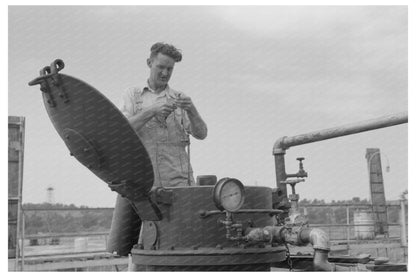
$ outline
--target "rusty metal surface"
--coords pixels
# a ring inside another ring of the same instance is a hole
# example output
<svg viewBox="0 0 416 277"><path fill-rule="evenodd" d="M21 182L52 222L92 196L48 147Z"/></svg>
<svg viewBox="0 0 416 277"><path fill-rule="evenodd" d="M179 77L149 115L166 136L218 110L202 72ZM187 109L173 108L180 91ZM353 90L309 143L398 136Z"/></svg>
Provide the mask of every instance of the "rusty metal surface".
<svg viewBox="0 0 416 277"><path fill-rule="evenodd" d="M203 218L199 215L201 210L216 210L215 205L212 200L213 187L207 186L198 187L179 187L169 188L172 192L172 197L174 200L172 204L160 204L159 207L163 215L161 221L156 222L159 232L159 240L157 244L157 249L169 249L172 247L218 247L216 246L229 247L235 245L235 242L227 241L225 227L219 223L218 219L225 219L225 214L218 214ZM262 209L271 210L271 188L262 187L246 186L246 199L241 210ZM274 224L274 219L267 213L235 213L234 220L242 222L244 226L251 224L254 226L265 226Z"/></svg>
<svg viewBox="0 0 416 277"><path fill-rule="evenodd" d="M118 109L107 98L94 88L82 81L73 77L58 73L65 66L61 60L55 60L50 67L46 67L41 70L41 75L29 83L29 85L40 84L46 110L56 130L64 141L70 152L75 158L105 182L111 185L111 188L133 201L139 199L150 191L154 180L152 164L146 150L127 120Z"/></svg>
<svg viewBox="0 0 416 277"><path fill-rule="evenodd" d="M234 214L242 214L240 213L249 214L255 214L253 213L262 214L267 214L271 216L283 213L283 211L282 210L274 209L241 209L232 213ZM214 210L199 210L198 213L202 219L209 216L222 214L225 215L226 213L226 211Z"/></svg>
<svg viewBox="0 0 416 277"><path fill-rule="evenodd" d="M235 265L244 266L248 269L259 264L268 264L286 260L286 248L282 246L278 247L258 248L243 249L239 248L226 248L222 249L208 248L203 248L195 250L191 249L159 250L144 250L132 249L132 255L133 263L141 265L166 266L211 266L211 270L215 270L215 266Z"/></svg>
<svg viewBox="0 0 416 277"><path fill-rule="evenodd" d="M238 242L227 240L226 235L226 228L219 222L225 218L224 213L216 214L203 218L199 215L201 210L214 211L215 205L212 200L213 186L195 186L193 187L177 187L169 188L173 201L168 204L161 203L159 207L163 215L161 221L151 222L157 229L156 233L153 226L142 233L143 246L138 245L131 250L133 263L141 266L143 270L158 271L162 270L179 271L190 271L194 270L203 271L228 270L238 271L243 270L247 271L254 270L270 270L270 263L286 260L286 248L282 246L270 246L263 243L256 245L242 245ZM271 209L271 188L249 186L245 187L246 198L240 213L233 214L234 221L241 223L244 229L247 226L265 226L274 224L274 218L269 213L278 211ZM157 238L155 242L155 234L157 234Z"/></svg>
<svg viewBox="0 0 416 277"><path fill-rule="evenodd" d="M370 120L354 123L341 126L308 133L294 136L290 137L283 137L278 139L275 144L273 149L273 153L276 154L292 146L300 145L324 140L358 133L373 130L392 126L407 123L408 121L408 116L407 112L400 113L386 116Z"/></svg>

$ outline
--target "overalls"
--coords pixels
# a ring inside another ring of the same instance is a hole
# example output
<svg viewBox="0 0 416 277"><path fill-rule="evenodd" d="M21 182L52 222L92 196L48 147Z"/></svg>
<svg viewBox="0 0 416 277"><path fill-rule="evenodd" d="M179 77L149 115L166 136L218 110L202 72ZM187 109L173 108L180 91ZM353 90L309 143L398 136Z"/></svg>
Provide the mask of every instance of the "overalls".
<svg viewBox="0 0 416 277"><path fill-rule="evenodd" d="M189 142L189 136L185 128L185 121L190 119L186 118L185 113L181 108L176 108L167 118L159 117L153 117L137 132L142 142L147 150L152 162L154 173L154 187L170 187L194 185L193 172L188 159L188 155L185 149ZM134 92L134 101L133 114L140 113L143 108L143 102L142 93L139 89ZM157 97L156 102L162 102L173 101L174 98L170 95L175 93L168 87L165 91L165 96ZM188 183L188 170L190 179Z"/></svg>

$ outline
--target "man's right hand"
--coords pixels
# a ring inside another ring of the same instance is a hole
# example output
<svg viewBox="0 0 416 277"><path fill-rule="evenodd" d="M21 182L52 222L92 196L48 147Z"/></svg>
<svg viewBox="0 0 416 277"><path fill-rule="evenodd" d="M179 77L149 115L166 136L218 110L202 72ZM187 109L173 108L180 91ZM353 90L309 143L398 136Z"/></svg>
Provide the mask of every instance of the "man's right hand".
<svg viewBox="0 0 416 277"><path fill-rule="evenodd" d="M157 102L151 106L151 110L152 110L154 116L159 116L168 117L170 113L176 109L176 105L173 103L169 103Z"/></svg>

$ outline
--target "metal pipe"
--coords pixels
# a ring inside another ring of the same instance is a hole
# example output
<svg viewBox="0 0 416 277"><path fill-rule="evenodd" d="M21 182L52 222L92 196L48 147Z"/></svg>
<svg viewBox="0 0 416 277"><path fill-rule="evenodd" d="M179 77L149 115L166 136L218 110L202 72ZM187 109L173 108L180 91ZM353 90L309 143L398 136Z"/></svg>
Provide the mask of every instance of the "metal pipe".
<svg viewBox="0 0 416 277"><path fill-rule="evenodd" d="M350 211L349 206L346 207L347 223L347 252L348 250L347 254L349 255L350 253Z"/></svg>
<svg viewBox="0 0 416 277"><path fill-rule="evenodd" d="M314 257L313 262L315 271L334 271L337 269L343 271L349 271L344 268L338 267L333 264L328 262L328 256L330 249L330 242L329 237L323 230L316 228L308 228L300 227L297 232L291 228L287 228L283 226L268 226L261 228L246 228L244 238L246 241L263 242L270 242L290 244L300 246L305 245L310 243L314 250Z"/></svg>
<svg viewBox="0 0 416 277"><path fill-rule="evenodd" d="M287 177L285 169L285 161L284 152L280 152L282 153L274 154L275 161L276 183L277 184L276 199L274 199L273 208L276 209L281 209L288 210L290 207L290 205L287 198L287 189L286 184L281 183L286 180ZM287 212L286 215L287 217Z"/></svg>
<svg viewBox="0 0 416 277"><path fill-rule="evenodd" d="M408 112L404 112L374 119L345 125L341 126L308 133L290 137L282 137L278 139L274 145L273 154L277 154L287 149L292 146L300 145L309 143L348 135L383 128L406 123L408 122Z"/></svg>
<svg viewBox="0 0 416 277"><path fill-rule="evenodd" d="M334 138L358 133L392 126L402 124L408 122L408 116L407 112L403 112L370 120L360 122L322 130L290 137L280 137L275 143L273 147L273 153L275 160L276 183L277 189L277 196L274 201L273 208L288 209L290 208L287 197L287 191L286 184L282 183L288 176L285 170L285 160L284 156L288 148L292 146L300 145Z"/></svg>
<svg viewBox="0 0 416 277"><path fill-rule="evenodd" d="M407 241L406 228L406 224L405 207L405 200L401 199L403 200L400 200L401 208L400 215L401 213L401 245L403 246L407 246Z"/></svg>
<svg viewBox="0 0 416 277"><path fill-rule="evenodd" d="M301 230L299 234L299 238L300 242L305 243L310 243L313 247L316 251L316 249L330 252L330 240L328 234L322 230L317 228L305 228Z"/></svg>
<svg viewBox="0 0 416 277"><path fill-rule="evenodd" d="M283 213L283 211L282 210L274 209L240 209L240 210L233 212L234 214L247 213L266 213L270 215L275 215ZM225 214L226 212L227 211L213 210L209 210L211 211L205 210L199 210L198 213L201 218L204 218L212 215Z"/></svg>
<svg viewBox="0 0 416 277"><path fill-rule="evenodd" d="M328 256L330 249L330 241L329 236L325 232L320 229L316 228L305 228L300 231L299 236L300 243L310 243L314 250L314 256L313 263L315 271L335 271L335 265L328 262Z"/></svg>

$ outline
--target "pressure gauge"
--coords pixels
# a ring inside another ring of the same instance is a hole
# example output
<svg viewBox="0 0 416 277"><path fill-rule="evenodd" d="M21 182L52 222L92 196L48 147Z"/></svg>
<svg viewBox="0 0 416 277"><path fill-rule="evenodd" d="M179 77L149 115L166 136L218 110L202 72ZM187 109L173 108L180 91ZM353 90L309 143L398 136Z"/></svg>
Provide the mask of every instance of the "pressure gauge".
<svg viewBox="0 0 416 277"><path fill-rule="evenodd" d="M214 192L213 196L214 202L216 206L220 211L225 210L230 212L234 212L240 209L244 202L245 197L245 193L243 184L239 180L232 178L223 178L218 181L214 188Z"/></svg>

